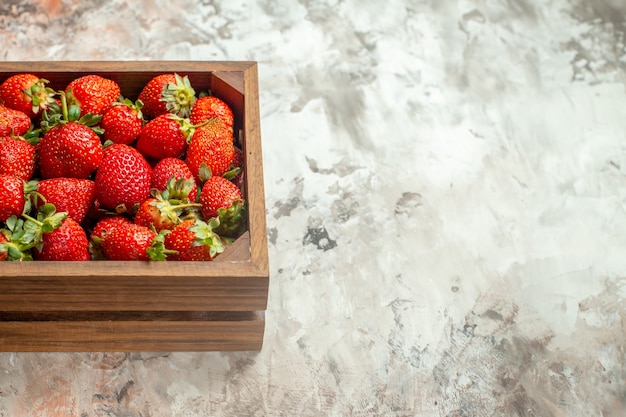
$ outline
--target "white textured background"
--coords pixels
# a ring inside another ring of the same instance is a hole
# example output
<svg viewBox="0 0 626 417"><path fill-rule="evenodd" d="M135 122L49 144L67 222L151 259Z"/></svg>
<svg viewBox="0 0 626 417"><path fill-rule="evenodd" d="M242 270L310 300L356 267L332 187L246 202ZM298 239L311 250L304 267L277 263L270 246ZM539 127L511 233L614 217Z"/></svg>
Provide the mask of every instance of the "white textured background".
<svg viewBox="0 0 626 417"><path fill-rule="evenodd" d="M559 416L626 416L626 186L626 3L620 0L507 0L319 1L185 1L5 0L0 5L1 60L258 60L271 277L265 345L259 353L79 354L0 354L0 416L152 417L179 416Z"/></svg>

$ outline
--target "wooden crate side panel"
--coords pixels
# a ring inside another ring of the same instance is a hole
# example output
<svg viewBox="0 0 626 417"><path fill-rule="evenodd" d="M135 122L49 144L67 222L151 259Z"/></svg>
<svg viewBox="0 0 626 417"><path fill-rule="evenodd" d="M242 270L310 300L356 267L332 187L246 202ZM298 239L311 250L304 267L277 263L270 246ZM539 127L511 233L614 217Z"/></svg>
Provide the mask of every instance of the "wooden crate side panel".
<svg viewBox="0 0 626 417"><path fill-rule="evenodd" d="M20 352L24 351L79 352L183 351L204 351L261 350L264 332L264 314L260 312L250 312L244 319L230 320L226 318L220 320L164 321L107 321L103 320L89 321L38 321L0 322L0 351Z"/></svg>
<svg viewBox="0 0 626 417"><path fill-rule="evenodd" d="M244 130L247 136L244 145L244 152L246 164L246 172L248 176L246 183L247 191L247 199L250 213L249 218L249 226L251 253L251 260L264 276L269 276L268 251L264 186L259 104L258 89L258 72L256 64L246 69L244 79L244 87L246 92L244 113L245 117L245 123Z"/></svg>

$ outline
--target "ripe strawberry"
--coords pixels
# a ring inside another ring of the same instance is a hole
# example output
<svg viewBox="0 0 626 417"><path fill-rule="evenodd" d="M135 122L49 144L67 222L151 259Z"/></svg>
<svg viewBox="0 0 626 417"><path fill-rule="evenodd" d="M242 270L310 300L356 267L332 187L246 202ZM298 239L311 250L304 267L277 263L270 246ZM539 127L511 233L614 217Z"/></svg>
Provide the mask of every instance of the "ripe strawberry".
<svg viewBox="0 0 626 417"><path fill-rule="evenodd" d="M88 179L81 179L60 177L58 178L47 179L39 182L37 192L44 198L46 203L54 204L57 212L67 212L69 217L80 224L83 221L94 203L95 197L95 183ZM45 203L40 200L39 204Z"/></svg>
<svg viewBox="0 0 626 417"><path fill-rule="evenodd" d="M134 103L127 99L122 102L117 102L105 112L101 120L101 126L104 130L103 137L105 141L130 145L133 142L138 138L143 126L143 116L141 110L142 104L140 100Z"/></svg>
<svg viewBox="0 0 626 417"><path fill-rule="evenodd" d="M123 215L112 215L104 218L98 221L91 232L90 239L96 238L100 239L104 239L108 233L109 233L116 227L123 224L130 224L131 220L127 217Z"/></svg>
<svg viewBox="0 0 626 417"><path fill-rule="evenodd" d="M187 76L181 77L178 74L169 73L156 76L149 81L144 87L137 98L144 103L143 111L144 115L147 119L152 119L164 113L172 113L182 117L188 117L191 109L196 99L195 95L195 91L192 87Z"/></svg>
<svg viewBox="0 0 626 417"><path fill-rule="evenodd" d="M43 178L65 177L82 178L87 178L98 168L103 156L102 146L98 135L86 125L75 122L68 122L52 127L41 139L38 145L40 171Z"/></svg>
<svg viewBox="0 0 626 417"><path fill-rule="evenodd" d="M127 224L120 224L111 230L101 242L103 252L107 259L112 260L164 260L165 256L163 253L163 244L156 233L147 227L131 223Z"/></svg>
<svg viewBox="0 0 626 417"><path fill-rule="evenodd" d="M96 75L86 75L73 80L68 85L65 90L70 105L75 104L80 108L80 114L83 115L90 113L94 115L103 115L113 104L120 97L120 87L115 81Z"/></svg>
<svg viewBox="0 0 626 417"><path fill-rule="evenodd" d="M0 105L0 136L7 136L11 134L18 136L22 136L29 130L31 123L30 117L22 111L12 109L3 105Z"/></svg>
<svg viewBox="0 0 626 417"><path fill-rule="evenodd" d="M21 179L12 175L0 175L0 222L6 222L9 217L15 215L20 216L25 209L26 199L25 195L27 191L25 188L25 182Z"/></svg>
<svg viewBox="0 0 626 417"><path fill-rule="evenodd" d="M0 175L5 175L10 174L27 181L32 178L35 170L35 164L36 147L21 137L8 136L4 136L0 138Z"/></svg>
<svg viewBox="0 0 626 417"><path fill-rule="evenodd" d="M242 194L238 187L223 177L213 176L208 179L204 184L199 199L201 206L201 212L204 219L219 218L219 225L215 229L216 232L224 235L231 235L236 232L239 227L242 223L244 216L244 203Z"/></svg>
<svg viewBox="0 0 626 417"><path fill-rule="evenodd" d="M185 160L199 185L211 176L222 176L230 167L234 157L234 148L232 130L225 126L223 122L219 119L212 119L208 124L198 127L191 138L187 151Z"/></svg>
<svg viewBox="0 0 626 417"><path fill-rule="evenodd" d="M214 96L202 96L196 100L191 110L189 118L192 124L197 125L205 122L213 118L221 118L227 127L233 128L234 122L234 115L232 109L222 100Z"/></svg>
<svg viewBox="0 0 626 417"><path fill-rule="evenodd" d="M213 231L213 227L217 222L214 220L208 223L198 219L194 220L187 220L181 223L165 236L164 240L166 249L175 253L168 256L167 260L188 261L212 261L218 254L223 252L224 246L219 236Z"/></svg>
<svg viewBox="0 0 626 417"><path fill-rule="evenodd" d="M101 242L112 230L122 224L129 224L132 222L125 216L119 215L105 217L97 221L89 237L89 249L92 259L104 259L106 258L102 250Z"/></svg>
<svg viewBox="0 0 626 417"><path fill-rule="evenodd" d="M52 90L46 87L48 80L40 78L35 75L26 73L21 73L10 77L0 84L0 102L12 109L21 111L31 118L35 118L42 111L47 109L50 104L54 102L53 96L54 94Z"/></svg>
<svg viewBox="0 0 626 417"><path fill-rule="evenodd" d="M176 181L172 178L168 183L165 191L161 192L152 189L152 197L142 202L135 216L134 220L135 224L139 224L148 227L153 228L158 232L165 230L171 230L184 219L197 217L200 205L199 203L191 203L185 196L189 194L190 184L196 184L193 180L182 180ZM184 195L184 199L177 199L178 195Z"/></svg>
<svg viewBox="0 0 626 417"><path fill-rule="evenodd" d="M142 202L134 218L134 223L140 225L151 228L159 232L163 230L172 230L180 220L170 204L166 201L160 201L159 199L152 197Z"/></svg>
<svg viewBox="0 0 626 417"><path fill-rule="evenodd" d="M165 191L168 187L168 182L173 178L174 182L181 180L194 180L188 183L192 185L188 192L184 195L176 195L176 198L181 199L181 200L186 198L191 201L196 201L197 189L195 182L194 177L186 163L182 160L177 158L164 158L155 165L152 172L151 181L151 189L155 189L158 191ZM172 196L172 192L170 190L170 196Z"/></svg>
<svg viewBox="0 0 626 417"><path fill-rule="evenodd" d="M135 147L147 158L158 160L170 157L181 157L185 152L187 148L187 138L194 129L185 119L169 114L162 114L147 123L142 129Z"/></svg>
<svg viewBox="0 0 626 417"><path fill-rule="evenodd" d="M59 227L48 233L43 233L41 249L35 248L33 251L33 255L36 260L57 261L86 261L90 260L90 254L88 248L88 241L84 230L76 221L68 217L64 219Z"/></svg>
<svg viewBox="0 0 626 417"><path fill-rule="evenodd" d="M96 189L96 197L104 209L123 211L131 211L134 205L138 205L150 196L150 182L152 169L144 157L136 149L124 144L114 144L105 149L103 158L95 177Z"/></svg>

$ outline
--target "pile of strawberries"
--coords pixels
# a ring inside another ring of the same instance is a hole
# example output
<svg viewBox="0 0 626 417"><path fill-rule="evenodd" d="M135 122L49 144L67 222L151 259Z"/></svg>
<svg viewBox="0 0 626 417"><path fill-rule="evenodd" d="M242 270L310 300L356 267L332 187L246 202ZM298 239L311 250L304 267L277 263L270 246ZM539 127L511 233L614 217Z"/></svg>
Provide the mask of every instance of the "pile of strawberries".
<svg viewBox="0 0 626 417"><path fill-rule="evenodd" d="M115 81L95 74L78 77L60 90L54 90L48 81L33 74L22 73L9 77L0 84L0 260L82 261L103 259L114 260L156 260L211 261L245 229L245 204L242 194L243 156L233 136L234 114L226 103L208 92L197 94L187 77L172 73L158 75L148 82L134 101L121 95L120 87Z"/></svg>

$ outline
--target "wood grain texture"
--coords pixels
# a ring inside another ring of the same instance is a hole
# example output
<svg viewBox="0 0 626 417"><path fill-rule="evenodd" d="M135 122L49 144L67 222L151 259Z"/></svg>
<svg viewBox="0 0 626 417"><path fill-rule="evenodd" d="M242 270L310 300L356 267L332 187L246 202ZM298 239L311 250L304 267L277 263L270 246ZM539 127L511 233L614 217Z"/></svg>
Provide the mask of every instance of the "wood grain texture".
<svg viewBox="0 0 626 417"><path fill-rule="evenodd" d="M224 315L212 320L188 320L177 318L173 320L123 320L107 320L105 316L95 320L70 320L66 316L63 320L27 321L0 321L0 345L4 351L92 352L165 351L205 351L260 350L262 346L264 327L264 312L249 312L245 314Z"/></svg>
<svg viewBox="0 0 626 417"><path fill-rule="evenodd" d="M252 62L182 62L168 61L130 62L0 62L0 82L13 74L29 72L47 79L54 90L64 89L70 81L82 75L95 74L117 81L125 97L135 98L147 82L156 75L171 72L187 75L197 92L208 91L223 99L232 107L235 114L235 136L244 153L244 194L247 204L247 231L213 262L129 262L109 261L87 262L37 262L21 263L5 262L0 269L0 320L3 313L41 314L52 312L70 312L79 316L91 312L104 312L126 314L135 311L169 313L169 320L137 324L139 330L147 332L152 324L155 334L171 331L172 314L179 312L249 312L266 310L269 276L258 99L257 65ZM1 339L0 350L20 350L19 337L28 351L43 348L52 342L35 343L39 334L73 335L68 339L77 341L81 338L114 344L139 321L117 319L109 333L103 322L94 327L89 320L68 322L68 316L58 315L58 320L30 321L22 333L11 330L11 339ZM160 350L168 346L183 346L182 342L167 344L144 337L122 345L134 350ZM196 350L211 350L224 345L231 351L235 344L209 343L208 336L196 344ZM188 331L193 340L192 325L175 332L181 337ZM18 325L19 321L0 321L8 330ZM104 330L104 339L93 336L95 329ZM234 326L227 333L234 338L240 326ZM251 346L249 340L240 346L247 350ZM208 329L217 328L207 320ZM41 334L35 329L41 325Z"/></svg>

